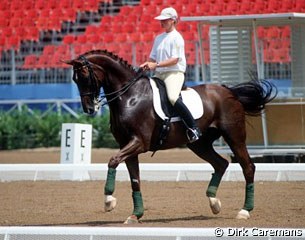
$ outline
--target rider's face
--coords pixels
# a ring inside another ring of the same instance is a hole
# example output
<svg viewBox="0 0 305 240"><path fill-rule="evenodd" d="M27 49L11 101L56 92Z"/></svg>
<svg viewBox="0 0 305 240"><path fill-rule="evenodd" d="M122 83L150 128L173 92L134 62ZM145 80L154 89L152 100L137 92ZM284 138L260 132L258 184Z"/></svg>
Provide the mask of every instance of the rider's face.
<svg viewBox="0 0 305 240"><path fill-rule="evenodd" d="M161 24L162 28L167 32L169 32L173 30L175 22L175 20L171 19L166 19L164 20L159 21L161 22Z"/></svg>

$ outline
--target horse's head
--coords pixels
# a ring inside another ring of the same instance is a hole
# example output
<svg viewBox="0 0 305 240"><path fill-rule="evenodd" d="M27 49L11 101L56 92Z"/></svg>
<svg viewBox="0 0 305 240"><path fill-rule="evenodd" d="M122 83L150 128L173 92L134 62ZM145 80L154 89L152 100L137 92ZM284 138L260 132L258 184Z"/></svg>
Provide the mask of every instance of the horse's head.
<svg viewBox="0 0 305 240"><path fill-rule="evenodd" d="M99 100L99 96L102 83L104 76L104 72L103 68L91 62L84 56L80 56L79 58L72 60L64 61L65 63L73 66L73 81L77 84L79 91L81 99L82 106L84 112L90 115L95 115L99 109L100 105Z"/></svg>

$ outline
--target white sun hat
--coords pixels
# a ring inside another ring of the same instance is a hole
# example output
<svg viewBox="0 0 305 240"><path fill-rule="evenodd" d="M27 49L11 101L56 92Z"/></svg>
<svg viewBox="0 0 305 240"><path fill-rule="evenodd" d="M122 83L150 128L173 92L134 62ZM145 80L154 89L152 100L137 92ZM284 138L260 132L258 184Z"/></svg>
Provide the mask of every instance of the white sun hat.
<svg viewBox="0 0 305 240"><path fill-rule="evenodd" d="M160 12L162 13L158 16L154 18L157 20L161 20L172 19L176 20L178 19L178 15L175 9L171 7L167 7L169 8L165 8Z"/></svg>

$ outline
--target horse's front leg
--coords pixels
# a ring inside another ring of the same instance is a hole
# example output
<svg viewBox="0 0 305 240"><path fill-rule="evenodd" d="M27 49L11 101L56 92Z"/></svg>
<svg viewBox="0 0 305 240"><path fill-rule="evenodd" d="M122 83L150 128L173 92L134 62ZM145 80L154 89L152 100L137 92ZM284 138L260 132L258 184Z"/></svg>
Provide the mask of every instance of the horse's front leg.
<svg viewBox="0 0 305 240"><path fill-rule="evenodd" d="M131 217L130 215L124 223L125 224L131 224L138 223L138 220L142 217L144 213L144 209L141 191L140 190L140 176L139 165L138 156L129 159L125 162L129 172L132 190L132 194L133 204L134 208Z"/></svg>
<svg viewBox="0 0 305 240"><path fill-rule="evenodd" d="M116 155L111 158L108 164L108 170L107 177L104 189L105 199L105 211L110 211L114 209L116 205L117 199L112 196L114 192L115 188L116 169L117 167L120 163L125 161L136 156L144 151L143 145L141 143L137 138L133 138L130 142L119 151Z"/></svg>

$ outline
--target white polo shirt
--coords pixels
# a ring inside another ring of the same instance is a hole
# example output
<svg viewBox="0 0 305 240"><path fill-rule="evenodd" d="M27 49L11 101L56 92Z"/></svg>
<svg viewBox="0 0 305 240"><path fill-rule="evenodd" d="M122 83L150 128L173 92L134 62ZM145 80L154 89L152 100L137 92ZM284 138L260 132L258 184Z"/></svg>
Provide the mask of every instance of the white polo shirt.
<svg viewBox="0 0 305 240"><path fill-rule="evenodd" d="M185 72L186 68L186 60L185 55L184 40L181 34L175 29L174 30L168 33L165 32L161 34L156 37L150 54L150 58L155 60L157 62L161 62L168 59L173 58L179 58L178 63L175 65L168 67L161 67L156 69L156 71L161 73L164 72L176 71Z"/></svg>

